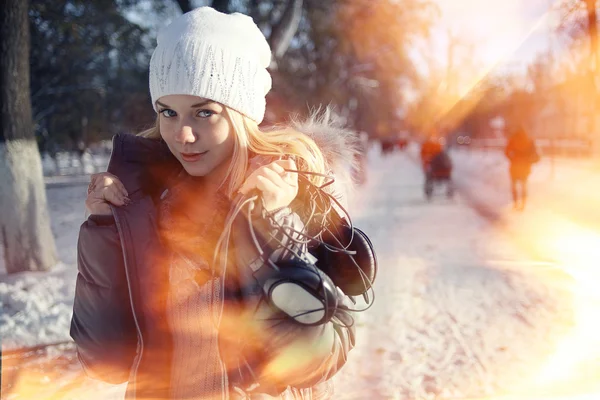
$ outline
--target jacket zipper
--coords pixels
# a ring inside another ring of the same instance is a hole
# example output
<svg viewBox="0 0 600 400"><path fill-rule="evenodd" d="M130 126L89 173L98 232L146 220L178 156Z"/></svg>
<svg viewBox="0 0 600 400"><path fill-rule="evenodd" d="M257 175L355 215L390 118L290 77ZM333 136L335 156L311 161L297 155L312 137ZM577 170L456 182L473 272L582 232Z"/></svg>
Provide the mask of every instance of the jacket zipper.
<svg viewBox="0 0 600 400"><path fill-rule="evenodd" d="M112 212L115 219L115 224L119 233L120 237L125 269L125 272L129 294L130 305L138 336L136 355L132 368L129 381L133 383L133 398L136 398L136 383L138 369L140 364L143 352L144 344L142 333L136 314L134 303L132 295L131 278L129 274L128 252L126 250L125 230L123 224L126 223L119 218L117 208L111 205Z"/></svg>

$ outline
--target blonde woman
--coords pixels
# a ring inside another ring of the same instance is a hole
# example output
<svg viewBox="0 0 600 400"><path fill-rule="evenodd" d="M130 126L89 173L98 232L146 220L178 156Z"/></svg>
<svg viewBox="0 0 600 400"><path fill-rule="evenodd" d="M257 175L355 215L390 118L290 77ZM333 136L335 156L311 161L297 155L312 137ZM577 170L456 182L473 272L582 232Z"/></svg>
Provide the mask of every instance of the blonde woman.
<svg viewBox="0 0 600 400"><path fill-rule="evenodd" d="M270 302L255 278L258 256L254 231L276 241L268 261L276 263L294 256L310 261L307 244L300 233L304 230L303 218L311 212L309 190L325 183L324 175L334 173L338 165L354 160L354 136L324 116L294 126L264 132L258 127L265 113L265 97L272 83L267 69L271 55L267 42L250 17L240 14L225 15L205 6L178 17L160 33L150 64L150 91L157 118L155 127L138 135L117 135L113 140L113 151L107 172L92 176L85 205L90 216L81 226L78 247L78 275L71 330L81 363L89 376L113 383L127 382L127 399L324 399L332 397L331 378L346 361L348 351L355 345L350 308L340 306L323 322L303 324ZM234 223L234 214L252 197L256 206L244 211L254 217L249 228ZM343 304L348 297L337 287L335 303Z"/></svg>

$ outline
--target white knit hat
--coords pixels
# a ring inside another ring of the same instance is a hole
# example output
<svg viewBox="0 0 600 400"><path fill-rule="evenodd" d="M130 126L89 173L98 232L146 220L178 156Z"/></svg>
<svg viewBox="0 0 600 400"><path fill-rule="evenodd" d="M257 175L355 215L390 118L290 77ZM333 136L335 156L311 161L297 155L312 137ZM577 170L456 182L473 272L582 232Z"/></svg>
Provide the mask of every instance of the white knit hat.
<svg viewBox="0 0 600 400"><path fill-rule="evenodd" d="M156 48L151 58L149 80L153 107L157 112L156 101L162 96L176 94L194 95L216 101L240 112L259 123L263 120L265 109L265 96L271 88L271 77L267 70L271 60L270 48L264 36L250 17L239 13L229 14L221 13L209 7L200 7L178 17L159 33Z"/></svg>

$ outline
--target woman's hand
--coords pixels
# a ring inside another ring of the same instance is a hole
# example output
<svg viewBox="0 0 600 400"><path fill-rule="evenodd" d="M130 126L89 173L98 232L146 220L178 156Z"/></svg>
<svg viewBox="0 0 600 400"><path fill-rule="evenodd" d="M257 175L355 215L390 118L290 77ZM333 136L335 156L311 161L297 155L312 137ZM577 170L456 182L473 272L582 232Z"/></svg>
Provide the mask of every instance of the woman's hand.
<svg viewBox="0 0 600 400"><path fill-rule="evenodd" d="M127 192L124 186L117 177L107 172L106 172L91 175L91 181L88 187L88 195L85 202L88 213L96 215L111 215L112 213L109 204L120 206L126 205L130 203Z"/></svg>
<svg viewBox="0 0 600 400"><path fill-rule="evenodd" d="M264 207L266 211L270 212L290 205L297 195L298 191L298 178L297 173L287 172L285 170L296 170L296 166L295 161L291 160L278 160L259 168L252 173L242 185L239 192L245 195L251 190L256 189L260 191L264 202Z"/></svg>

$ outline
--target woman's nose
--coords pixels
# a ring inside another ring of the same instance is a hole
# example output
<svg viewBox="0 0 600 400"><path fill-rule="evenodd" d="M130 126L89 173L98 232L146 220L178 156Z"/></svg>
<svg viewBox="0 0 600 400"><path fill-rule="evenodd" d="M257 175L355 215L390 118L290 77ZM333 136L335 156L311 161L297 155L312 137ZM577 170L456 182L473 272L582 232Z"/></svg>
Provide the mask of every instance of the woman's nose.
<svg viewBox="0 0 600 400"><path fill-rule="evenodd" d="M196 140L192 127L188 124L183 124L177 131L175 136L175 140L179 143L183 144L194 143Z"/></svg>

